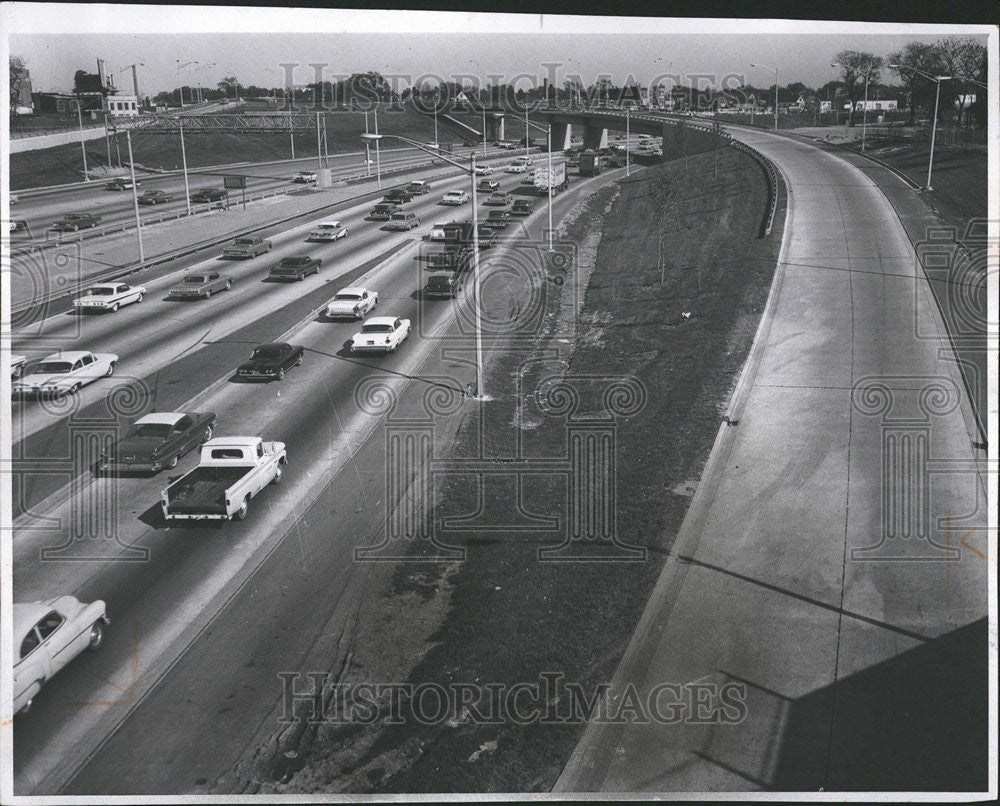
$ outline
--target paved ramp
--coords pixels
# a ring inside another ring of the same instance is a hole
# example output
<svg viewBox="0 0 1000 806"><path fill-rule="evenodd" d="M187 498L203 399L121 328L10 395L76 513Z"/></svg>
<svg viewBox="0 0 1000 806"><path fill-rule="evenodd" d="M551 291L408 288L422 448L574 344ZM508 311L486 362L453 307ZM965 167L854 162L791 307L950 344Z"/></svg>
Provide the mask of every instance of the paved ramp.
<svg viewBox="0 0 1000 806"><path fill-rule="evenodd" d="M778 165L789 187L789 207L781 259L760 331L734 398L731 426L722 426L692 507L610 688L606 711L594 717L556 785L556 791L657 791L985 789L987 560L984 455L971 444L978 439L967 398L934 302L900 221L879 188L858 169L809 145L766 133L737 133Z"/></svg>

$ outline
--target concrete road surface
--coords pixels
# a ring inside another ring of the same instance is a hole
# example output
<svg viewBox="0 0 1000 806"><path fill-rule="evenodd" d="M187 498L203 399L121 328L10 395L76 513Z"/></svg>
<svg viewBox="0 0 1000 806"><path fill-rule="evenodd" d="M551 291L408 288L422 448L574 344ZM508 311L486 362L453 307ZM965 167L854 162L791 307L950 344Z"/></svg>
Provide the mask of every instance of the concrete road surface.
<svg viewBox="0 0 1000 806"><path fill-rule="evenodd" d="M733 425L722 425L708 465L670 557L612 682L604 713L596 712L557 783L556 792L605 792L785 790L986 789L986 704L987 525L985 459L960 377L935 304L899 219L879 188L857 168L810 145L759 131L735 134L776 163L791 191L783 247L767 310L729 413Z"/></svg>

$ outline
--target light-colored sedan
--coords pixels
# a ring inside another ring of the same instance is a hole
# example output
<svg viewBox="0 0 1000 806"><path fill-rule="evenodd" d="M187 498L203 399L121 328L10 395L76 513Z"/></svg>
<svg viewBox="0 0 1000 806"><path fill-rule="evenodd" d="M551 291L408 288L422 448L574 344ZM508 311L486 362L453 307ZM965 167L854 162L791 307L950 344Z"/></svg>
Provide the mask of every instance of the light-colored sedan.
<svg viewBox="0 0 1000 806"><path fill-rule="evenodd" d="M14 395L24 395L33 394L59 396L76 393L81 387L104 377L111 377L114 373L119 356L108 353L93 353L85 351L69 351L49 355L30 371L12 384Z"/></svg>
<svg viewBox="0 0 1000 806"><path fill-rule="evenodd" d="M377 305L378 293L362 287L349 287L341 289L327 305L325 311L326 317L331 319L340 318L351 318L360 320L372 310Z"/></svg>
<svg viewBox="0 0 1000 806"><path fill-rule="evenodd" d="M524 173L528 170L528 166L524 164L518 163L514 163L509 165L504 170L508 173Z"/></svg>
<svg viewBox="0 0 1000 806"><path fill-rule="evenodd" d="M492 175L494 171L493 167L480 165L475 168L475 174L479 176L485 176Z"/></svg>
<svg viewBox="0 0 1000 806"><path fill-rule="evenodd" d="M291 180L296 183L301 183L305 184L317 182L318 178L317 173L312 171L301 171Z"/></svg>
<svg viewBox="0 0 1000 806"><path fill-rule="evenodd" d="M337 220L331 220L316 224L308 236L308 240L313 241L334 241L346 237L349 231L348 227Z"/></svg>
<svg viewBox="0 0 1000 806"><path fill-rule="evenodd" d="M49 600L13 605L13 645L16 655L13 678L13 713L24 713L29 710L35 697L46 682L86 649L96 650L103 644L105 627L110 623L104 602L100 600L85 604L69 594Z"/></svg>
<svg viewBox="0 0 1000 806"><path fill-rule="evenodd" d="M468 192L464 191L449 191L443 196L441 203L447 205L452 205L457 206L470 202L470 196Z"/></svg>
<svg viewBox="0 0 1000 806"><path fill-rule="evenodd" d="M11 378L14 379L20 378L23 373L27 360L26 356L17 354L11 354L10 358L11 372Z"/></svg>
<svg viewBox="0 0 1000 806"><path fill-rule="evenodd" d="M387 353L394 352L409 335L411 324L409 319L390 317L370 317L363 325L360 332L355 334L352 339L351 350L355 352L380 352Z"/></svg>
<svg viewBox="0 0 1000 806"><path fill-rule="evenodd" d="M106 283L92 286L84 290L83 294L73 301L74 308L85 310L95 310L115 312L122 306L133 303L141 303L146 291L144 286L130 286L124 283Z"/></svg>

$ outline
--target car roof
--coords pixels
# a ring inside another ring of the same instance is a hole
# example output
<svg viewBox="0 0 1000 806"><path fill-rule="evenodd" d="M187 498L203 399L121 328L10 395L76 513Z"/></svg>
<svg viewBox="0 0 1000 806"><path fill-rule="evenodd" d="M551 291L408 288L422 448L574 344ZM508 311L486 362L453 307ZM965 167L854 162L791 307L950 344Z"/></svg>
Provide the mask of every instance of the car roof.
<svg viewBox="0 0 1000 806"><path fill-rule="evenodd" d="M291 346L287 343L274 342L276 343L262 343L257 345L254 349L271 348L285 348Z"/></svg>
<svg viewBox="0 0 1000 806"><path fill-rule="evenodd" d="M147 424L159 424L174 425L187 414L183 412L153 412L138 419L134 425Z"/></svg>
<svg viewBox="0 0 1000 806"><path fill-rule="evenodd" d="M87 289L104 288L108 288L113 289L126 284L122 283L114 282L116 283L100 283L87 286Z"/></svg>
<svg viewBox="0 0 1000 806"><path fill-rule="evenodd" d="M341 289L337 293L337 295L345 293L349 293L362 294L368 291L363 287L346 287Z"/></svg>
<svg viewBox="0 0 1000 806"><path fill-rule="evenodd" d="M368 318L364 323L364 325L387 325L391 326L394 325L398 317L392 316L377 316Z"/></svg>
<svg viewBox="0 0 1000 806"><path fill-rule="evenodd" d="M83 357L91 353L88 351L64 351L64 352L52 354L41 360L44 362L60 360L70 362L74 362Z"/></svg>
<svg viewBox="0 0 1000 806"><path fill-rule="evenodd" d="M326 221L320 222L315 225L317 227L334 227L341 226L341 222L338 220L330 220Z"/></svg>
<svg viewBox="0 0 1000 806"><path fill-rule="evenodd" d="M25 603L14 603L12 609L13 623L15 639L22 638L27 631L43 617L57 607L61 600L76 600L73 596L63 595L47 600L43 600Z"/></svg>
<svg viewBox="0 0 1000 806"><path fill-rule="evenodd" d="M251 447L256 445L261 441L261 437L237 436L227 436L225 437L217 437L202 443L202 447L215 448L229 446Z"/></svg>

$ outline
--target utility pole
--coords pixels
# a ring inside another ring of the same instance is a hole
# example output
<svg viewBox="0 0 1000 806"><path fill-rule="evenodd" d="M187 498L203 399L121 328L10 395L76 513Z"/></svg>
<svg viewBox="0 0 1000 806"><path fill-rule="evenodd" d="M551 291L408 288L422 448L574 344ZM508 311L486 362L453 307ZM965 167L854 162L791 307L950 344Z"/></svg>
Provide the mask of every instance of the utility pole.
<svg viewBox="0 0 1000 806"><path fill-rule="evenodd" d="M78 109L78 116L80 132L80 140L83 159L83 165L84 181L90 181L87 163L84 134L82 122L82 114L80 101L77 97L76 102Z"/></svg>
<svg viewBox="0 0 1000 806"><path fill-rule="evenodd" d="M139 213L138 198L134 166L134 162L130 134L130 130L126 129L130 168L132 187L132 191L139 257L140 264L144 262L144 250L143 246L141 221Z"/></svg>
<svg viewBox="0 0 1000 806"><path fill-rule="evenodd" d="M182 153L182 161L185 192L185 196L187 215L191 216L191 209L189 185L188 174L186 159L186 151L183 130L183 124L179 123L180 138Z"/></svg>
<svg viewBox="0 0 1000 806"><path fill-rule="evenodd" d="M476 173L476 159L474 150L470 156L471 162L473 225L474 293L474 303L476 315L476 359L477 375L476 396L481 399L485 396L484 385L482 349L481 301L480 262L478 216L478 203Z"/></svg>

